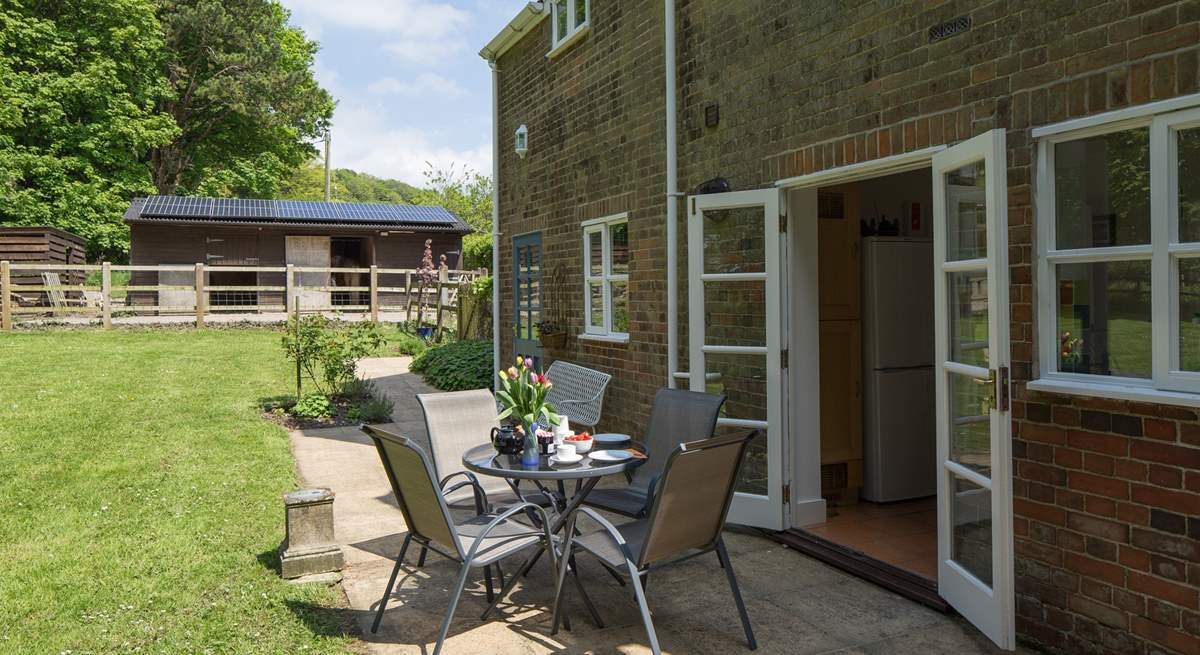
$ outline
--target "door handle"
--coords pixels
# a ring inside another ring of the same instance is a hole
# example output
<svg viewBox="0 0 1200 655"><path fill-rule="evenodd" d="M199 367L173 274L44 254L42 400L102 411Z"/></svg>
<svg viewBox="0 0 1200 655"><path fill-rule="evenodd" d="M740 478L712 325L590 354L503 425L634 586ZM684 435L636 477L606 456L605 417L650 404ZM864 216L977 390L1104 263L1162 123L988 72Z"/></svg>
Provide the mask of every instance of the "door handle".
<svg viewBox="0 0 1200 655"><path fill-rule="evenodd" d="M983 397L981 401L981 415L988 415L992 409L997 407L996 402L997 396L996 391L997 373L995 369L990 369L988 378L984 380L973 378L974 383L980 386L986 386Z"/></svg>
<svg viewBox="0 0 1200 655"><path fill-rule="evenodd" d="M972 378L977 385L986 385L987 389L981 403L981 413L986 416L992 408L1004 412L1009 411L1009 370L1007 366L1002 366L997 369L990 369L988 378L984 380Z"/></svg>

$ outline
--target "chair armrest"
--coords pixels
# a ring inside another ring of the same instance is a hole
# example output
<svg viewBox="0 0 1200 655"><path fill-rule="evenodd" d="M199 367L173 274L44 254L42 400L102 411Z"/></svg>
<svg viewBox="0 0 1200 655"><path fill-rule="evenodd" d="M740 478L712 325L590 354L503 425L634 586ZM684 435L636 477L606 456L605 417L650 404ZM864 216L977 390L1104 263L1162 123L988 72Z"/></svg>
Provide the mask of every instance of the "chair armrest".
<svg viewBox="0 0 1200 655"><path fill-rule="evenodd" d="M523 502L512 506L496 517L476 536L466 556L466 561L470 562L474 559L481 544L493 529L516 513L531 509L541 515L542 525L542 534L546 541L547 548L551 549L551 558L554 559L553 552L553 539L549 526L549 519L544 509L534 503L528 502ZM528 535L514 535L513 538L517 538Z"/></svg>
<svg viewBox="0 0 1200 655"><path fill-rule="evenodd" d="M463 487L468 485L472 486L475 498L477 511L481 514L485 513L490 507L486 492L474 474L468 471L460 471L446 476L439 482L439 487L443 496L447 495ZM448 489L444 488L449 480L459 476L467 478L467 481L459 483Z"/></svg>

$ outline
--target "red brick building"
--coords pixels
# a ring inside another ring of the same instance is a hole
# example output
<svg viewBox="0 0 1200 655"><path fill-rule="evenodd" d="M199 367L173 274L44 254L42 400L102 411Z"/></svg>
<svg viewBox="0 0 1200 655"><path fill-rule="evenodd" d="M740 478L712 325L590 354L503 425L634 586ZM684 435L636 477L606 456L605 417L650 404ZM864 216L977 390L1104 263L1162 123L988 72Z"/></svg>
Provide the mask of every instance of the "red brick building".
<svg viewBox="0 0 1200 655"><path fill-rule="evenodd" d="M531 3L480 54L493 64L497 115L497 343L501 358L520 353L578 362L614 374L601 428L637 434L656 389L669 384L728 394L723 425L765 427L729 520L784 531L821 553L860 568L893 569L890 579L942 598L1004 647L1019 639L1054 652L1200 653L1200 48L1200 3L1166 1L809 3L622 0ZM545 332L566 332L551 348L538 338Z"/></svg>

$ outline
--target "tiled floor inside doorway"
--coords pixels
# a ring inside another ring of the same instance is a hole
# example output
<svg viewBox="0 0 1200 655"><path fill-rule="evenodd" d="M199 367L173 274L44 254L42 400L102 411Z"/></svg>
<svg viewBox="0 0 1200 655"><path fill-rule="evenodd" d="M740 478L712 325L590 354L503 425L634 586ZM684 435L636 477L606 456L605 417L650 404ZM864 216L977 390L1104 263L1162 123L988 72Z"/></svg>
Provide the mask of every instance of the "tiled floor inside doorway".
<svg viewBox="0 0 1200 655"><path fill-rule="evenodd" d="M827 521L823 524L806 528L807 532L933 580L937 578L937 539L936 496L922 499L883 504L863 501L853 504L829 508Z"/></svg>

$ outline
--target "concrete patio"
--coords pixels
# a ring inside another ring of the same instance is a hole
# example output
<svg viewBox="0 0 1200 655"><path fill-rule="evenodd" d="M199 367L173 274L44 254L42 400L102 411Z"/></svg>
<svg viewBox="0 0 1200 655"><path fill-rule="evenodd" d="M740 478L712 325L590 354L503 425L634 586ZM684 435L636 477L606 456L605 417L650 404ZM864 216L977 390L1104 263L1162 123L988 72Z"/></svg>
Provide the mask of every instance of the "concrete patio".
<svg viewBox="0 0 1200 655"><path fill-rule="evenodd" d="M938 613L781 546L751 531L729 530L726 538L762 653L992 653L1001 651L961 619ZM346 556L344 589L369 653L402 654L430 652L446 608L457 565L432 555L423 569L415 569L416 553L412 552L378 634L369 633L370 624L406 530L372 444L356 427L293 432L291 440L304 484L334 489L336 528ZM549 636L553 581L548 566L540 562L501 605L502 612L483 623L478 617L486 605L481 572L469 583L446 642L444 653L649 653L632 594L603 572L596 562L583 558L579 564L584 581L607 626L601 630L590 623L576 594L566 596L574 629ZM714 556L695 559L655 574L646 591L664 653L748 653L727 584ZM426 439L422 417L414 395L430 390L407 369L408 358L383 358L365 361L361 370L395 401L393 429L419 440Z"/></svg>

